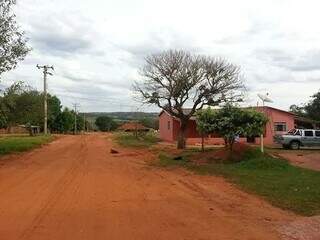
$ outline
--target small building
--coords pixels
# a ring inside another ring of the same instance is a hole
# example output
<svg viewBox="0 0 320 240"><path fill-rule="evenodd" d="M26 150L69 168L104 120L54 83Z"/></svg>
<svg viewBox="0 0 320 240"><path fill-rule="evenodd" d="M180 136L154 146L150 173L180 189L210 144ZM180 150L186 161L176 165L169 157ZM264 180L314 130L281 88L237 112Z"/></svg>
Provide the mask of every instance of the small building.
<svg viewBox="0 0 320 240"><path fill-rule="evenodd" d="M30 125L17 125L6 128L0 129L0 134L30 134L35 135L40 133L40 126Z"/></svg>
<svg viewBox="0 0 320 240"><path fill-rule="evenodd" d="M267 116L269 120L265 127L264 134L264 143L268 145L273 144L273 136L279 134L283 134L292 129L304 123L309 123L311 120L302 119L298 117L294 114L290 112L275 108L266 106L264 107L254 107L257 111L262 112ZM166 111L161 111L159 115L159 129L160 137L162 140L171 142L176 141L178 136L180 125L180 121L176 117L172 116ZM196 118L192 116L189 121L187 126L187 130L186 134L187 142L193 144L201 142L201 137L197 130L196 122ZM211 144L224 144L223 139L214 135L211 135L206 138L206 143ZM257 137L240 138L240 142L256 143L260 143L260 136L255 136ZM186 115L191 110L189 109L184 109Z"/></svg>
<svg viewBox="0 0 320 240"><path fill-rule="evenodd" d="M125 123L119 127L118 126L118 130L121 130L125 132L136 132L134 131L143 132L148 132L150 129L141 124L142 123L136 122L128 122L126 123Z"/></svg>

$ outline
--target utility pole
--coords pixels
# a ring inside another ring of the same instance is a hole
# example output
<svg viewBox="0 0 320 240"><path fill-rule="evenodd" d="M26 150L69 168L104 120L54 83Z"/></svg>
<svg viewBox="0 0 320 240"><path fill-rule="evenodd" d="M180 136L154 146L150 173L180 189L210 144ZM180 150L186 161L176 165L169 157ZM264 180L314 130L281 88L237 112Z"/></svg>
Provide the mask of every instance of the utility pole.
<svg viewBox="0 0 320 240"><path fill-rule="evenodd" d="M85 113L83 113L83 126L84 134L86 131L86 126Z"/></svg>
<svg viewBox="0 0 320 240"><path fill-rule="evenodd" d="M73 105L74 109L74 135L78 134L77 133L77 109L79 106L79 104L78 103L74 103Z"/></svg>
<svg viewBox="0 0 320 240"><path fill-rule="evenodd" d="M47 70L50 69L54 70L54 67L52 66L45 65L41 66L37 64L37 68L39 69L43 69L44 81L44 134L48 134L47 125L47 118L48 120L47 113L47 75L53 75L52 73Z"/></svg>

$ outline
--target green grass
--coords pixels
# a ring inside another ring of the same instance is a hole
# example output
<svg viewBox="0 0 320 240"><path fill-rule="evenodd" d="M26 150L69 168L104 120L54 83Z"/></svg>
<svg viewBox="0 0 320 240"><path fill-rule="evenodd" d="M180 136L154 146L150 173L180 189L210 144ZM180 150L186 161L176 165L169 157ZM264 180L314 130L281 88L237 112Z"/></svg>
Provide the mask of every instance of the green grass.
<svg viewBox="0 0 320 240"><path fill-rule="evenodd" d="M21 152L33 149L44 144L49 142L53 140L53 136L47 135L41 135L39 136L30 137L28 136L16 136L12 137L8 136L0 138L0 155L5 155L5 154Z"/></svg>
<svg viewBox="0 0 320 240"><path fill-rule="evenodd" d="M244 190L248 192L256 194L263 197L274 205L283 209L290 210L298 214L306 216L319 215L320 213L320 172L301 168L290 165L287 161L274 158L268 155L263 155L258 151L254 149L246 152L244 158L245 160L240 162L224 164L220 163L214 163L202 165L196 165L188 160L188 156L184 156L181 161L173 160L173 156L168 155L164 153L159 154L159 158L158 165L165 167L180 166L184 167L199 174L215 175L219 175L224 177Z"/></svg>
<svg viewBox="0 0 320 240"><path fill-rule="evenodd" d="M159 139L155 133L150 133L152 132L141 135L140 134L137 138L133 133L116 133L115 135L115 139L118 144L125 147L145 148L146 148L150 147L160 141L159 140Z"/></svg>

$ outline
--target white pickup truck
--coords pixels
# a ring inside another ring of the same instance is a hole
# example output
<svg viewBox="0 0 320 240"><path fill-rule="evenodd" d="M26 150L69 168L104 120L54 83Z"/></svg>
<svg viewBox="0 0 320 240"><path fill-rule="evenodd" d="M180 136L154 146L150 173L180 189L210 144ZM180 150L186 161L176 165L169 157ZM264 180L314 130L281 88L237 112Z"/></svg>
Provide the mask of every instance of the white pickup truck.
<svg viewBox="0 0 320 240"><path fill-rule="evenodd" d="M298 149L301 147L316 147L316 146L320 147L320 128L319 130L311 129L292 129L287 133L282 135L278 135L274 136L274 141L279 144L280 144L284 147L282 148Z"/></svg>

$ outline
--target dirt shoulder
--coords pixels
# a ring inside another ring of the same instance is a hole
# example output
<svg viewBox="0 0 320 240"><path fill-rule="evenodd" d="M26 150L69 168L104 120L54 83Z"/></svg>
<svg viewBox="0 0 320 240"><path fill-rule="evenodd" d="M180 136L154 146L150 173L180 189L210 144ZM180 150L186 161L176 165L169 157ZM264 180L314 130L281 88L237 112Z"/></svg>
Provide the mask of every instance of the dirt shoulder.
<svg viewBox="0 0 320 240"><path fill-rule="evenodd" d="M64 136L40 149L13 157L0 167L0 238L7 240L24 239L109 239L175 239L279 239L284 236L279 231L288 236L282 228L302 219L291 213L276 208L259 198L245 193L218 177L198 176L186 171L177 169L170 171L150 166L148 162L153 158L153 153L143 150L127 149L117 146L118 154L110 154L110 149L113 145L110 135Z"/></svg>
<svg viewBox="0 0 320 240"><path fill-rule="evenodd" d="M276 151L275 154L289 161L294 165L301 167L310 169L320 171L320 150L316 150L310 151L312 150L301 150L297 151Z"/></svg>

